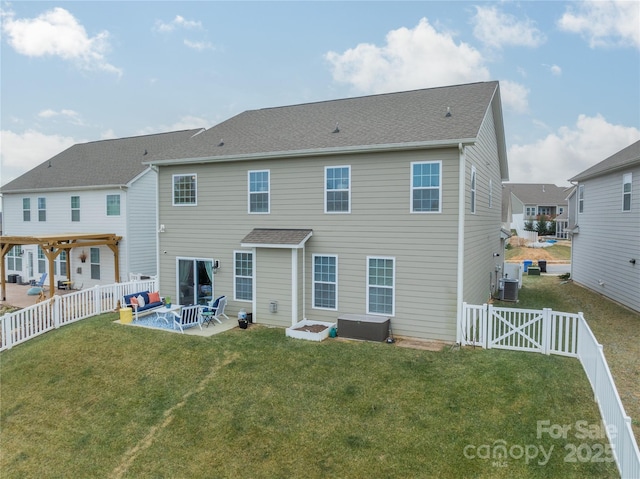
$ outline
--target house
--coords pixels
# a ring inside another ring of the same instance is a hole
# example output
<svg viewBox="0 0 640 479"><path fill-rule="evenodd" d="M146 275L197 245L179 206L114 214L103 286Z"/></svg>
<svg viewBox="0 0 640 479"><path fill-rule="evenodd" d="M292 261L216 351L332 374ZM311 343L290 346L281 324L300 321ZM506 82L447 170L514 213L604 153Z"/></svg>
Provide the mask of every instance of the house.
<svg viewBox="0 0 640 479"><path fill-rule="evenodd" d="M569 230L573 235L572 244L571 275L574 281L636 311L640 311L640 193L640 140L572 178L577 187L569 199Z"/></svg>
<svg viewBox="0 0 640 479"><path fill-rule="evenodd" d="M391 319L393 334L455 342L463 301L481 303L488 300L502 267L505 235L501 228L500 184L508 175L499 82L486 82L246 111L165 152L147 164L158 169L160 285L162 293L183 304L198 303L223 294L228 297L228 312L246 310L257 323L288 327L303 319L335 322L340 315L353 313Z"/></svg>
<svg viewBox="0 0 640 479"><path fill-rule="evenodd" d="M42 273L48 273L51 293L59 281L71 280L76 286L89 287L98 284L126 280L130 272L155 275L157 271L157 248L156 171L142 163L162 150L189 139L202 130L194 129L174 132L76 144L41 164L2 187L3 225L2 248L3 270L6 274L20 277L22 282L39 279Z"/></svg>
<svg viewBox="0 0 640 479"><path fill-rule="evenodd" d="M509 224L504 226L517 231L518 235L524 238L525 224L530 221L535 223L542 216L551 220L564 219L568 202L567 197L569 193L568 188L550 184L504 183L502 191L503 208L507 210L507 216Z"/></svg>

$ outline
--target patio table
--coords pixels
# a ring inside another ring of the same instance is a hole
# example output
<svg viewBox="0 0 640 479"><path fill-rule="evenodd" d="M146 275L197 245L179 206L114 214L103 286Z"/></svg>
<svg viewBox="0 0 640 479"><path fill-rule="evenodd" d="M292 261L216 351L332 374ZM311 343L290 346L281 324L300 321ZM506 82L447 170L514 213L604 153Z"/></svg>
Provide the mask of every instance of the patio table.
<svg viewBox="0 0 640 479"><path fill-rule="evenodd" d="M170 304L172 305L168 307L167 306L163 306L155 310L155 314L159 319L163 319L167 324L171 324L171 319L169 315L170 313L174 313L178 314L183 305L174 304Z"/></svg>

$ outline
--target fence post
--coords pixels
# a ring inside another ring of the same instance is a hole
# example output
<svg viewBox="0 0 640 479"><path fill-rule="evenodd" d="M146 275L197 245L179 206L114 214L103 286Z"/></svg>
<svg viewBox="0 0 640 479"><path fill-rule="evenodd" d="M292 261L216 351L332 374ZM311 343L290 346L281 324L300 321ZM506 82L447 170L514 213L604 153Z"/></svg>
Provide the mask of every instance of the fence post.
<svg viewBox="0 0 640 479"><path fill-rule="evenodd" d="M13 346L13 340L11 332L12 331L11 322L13 317L14 316L10 313L4 315L0 320L2 323L2 332L3 342L5 343L7 350Z"/></svg>
<svg viewBox="0 0 640 479"><path fill-rule="evenodd" d="M98 315L102 313L102 307L100 291L100 287L101 286L97 285L93 288L93 298L95 315Z"/></svg>
<svg viewBox="0 0 640 479"><path fill-rule="evenodd" d="M552 308L543 308L543 329L542 333L543 351L544 354L548 355L550 354L551 344L552 322Z"/></svg>
<svg viewBox="0 0 640 479"><path fill-rule="evenodd" d="M60 296L55 295L50 299L49 308L53 317L54 328L57 329L61 326L61 317Z"/></svg>
<svg viewBox="0 0 640 479"><path fill-rule="evenodd" d="M481 338L480 336L481 341L480 342L482 347L486 349L487 347L487 334L488 336L487 327L487 314L488 304L484 302L482 309L480 317L480 330Z"/></svg>
<svg viewBox="0 0 640 479"><path fill-rule="evenodd" d="M493 308L492 304L488 304L486 311L487 316L486 341L486 348L490 350L492 345L493 339Z"/></svg>

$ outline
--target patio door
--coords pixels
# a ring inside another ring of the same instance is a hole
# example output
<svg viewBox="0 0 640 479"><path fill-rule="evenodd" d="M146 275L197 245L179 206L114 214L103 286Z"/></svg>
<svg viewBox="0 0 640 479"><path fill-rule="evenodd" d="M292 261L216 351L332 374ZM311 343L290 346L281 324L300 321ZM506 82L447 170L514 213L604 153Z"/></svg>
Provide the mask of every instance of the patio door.
<svg viewBox="0 0 640 479"><path fill-rule="evenodd" d="M177 276L176 280L177 288L177 301L182 305L205 304L211 300L213 295L213 260L209 259L187 258L177 258Z"/></svg>

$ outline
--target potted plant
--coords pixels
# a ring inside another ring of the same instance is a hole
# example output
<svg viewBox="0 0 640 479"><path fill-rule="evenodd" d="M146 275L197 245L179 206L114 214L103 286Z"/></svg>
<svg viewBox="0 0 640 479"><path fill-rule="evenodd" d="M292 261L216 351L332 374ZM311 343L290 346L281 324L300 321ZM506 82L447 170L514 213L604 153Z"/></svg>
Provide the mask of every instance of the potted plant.
<svg viewBox="0 0 640 479"><path fill-rule="evenodd" d="M170 296L166 296L164 301L167 308L170 308L171 306L171 298Z"/></svg>
<svg viewBox="0 0 640 479"><path fill-rule="evenodd" d="M82 263L85 263L87 258L87 256L84 250L83 250L79 256L79 260L80 259Z"/></svg>

